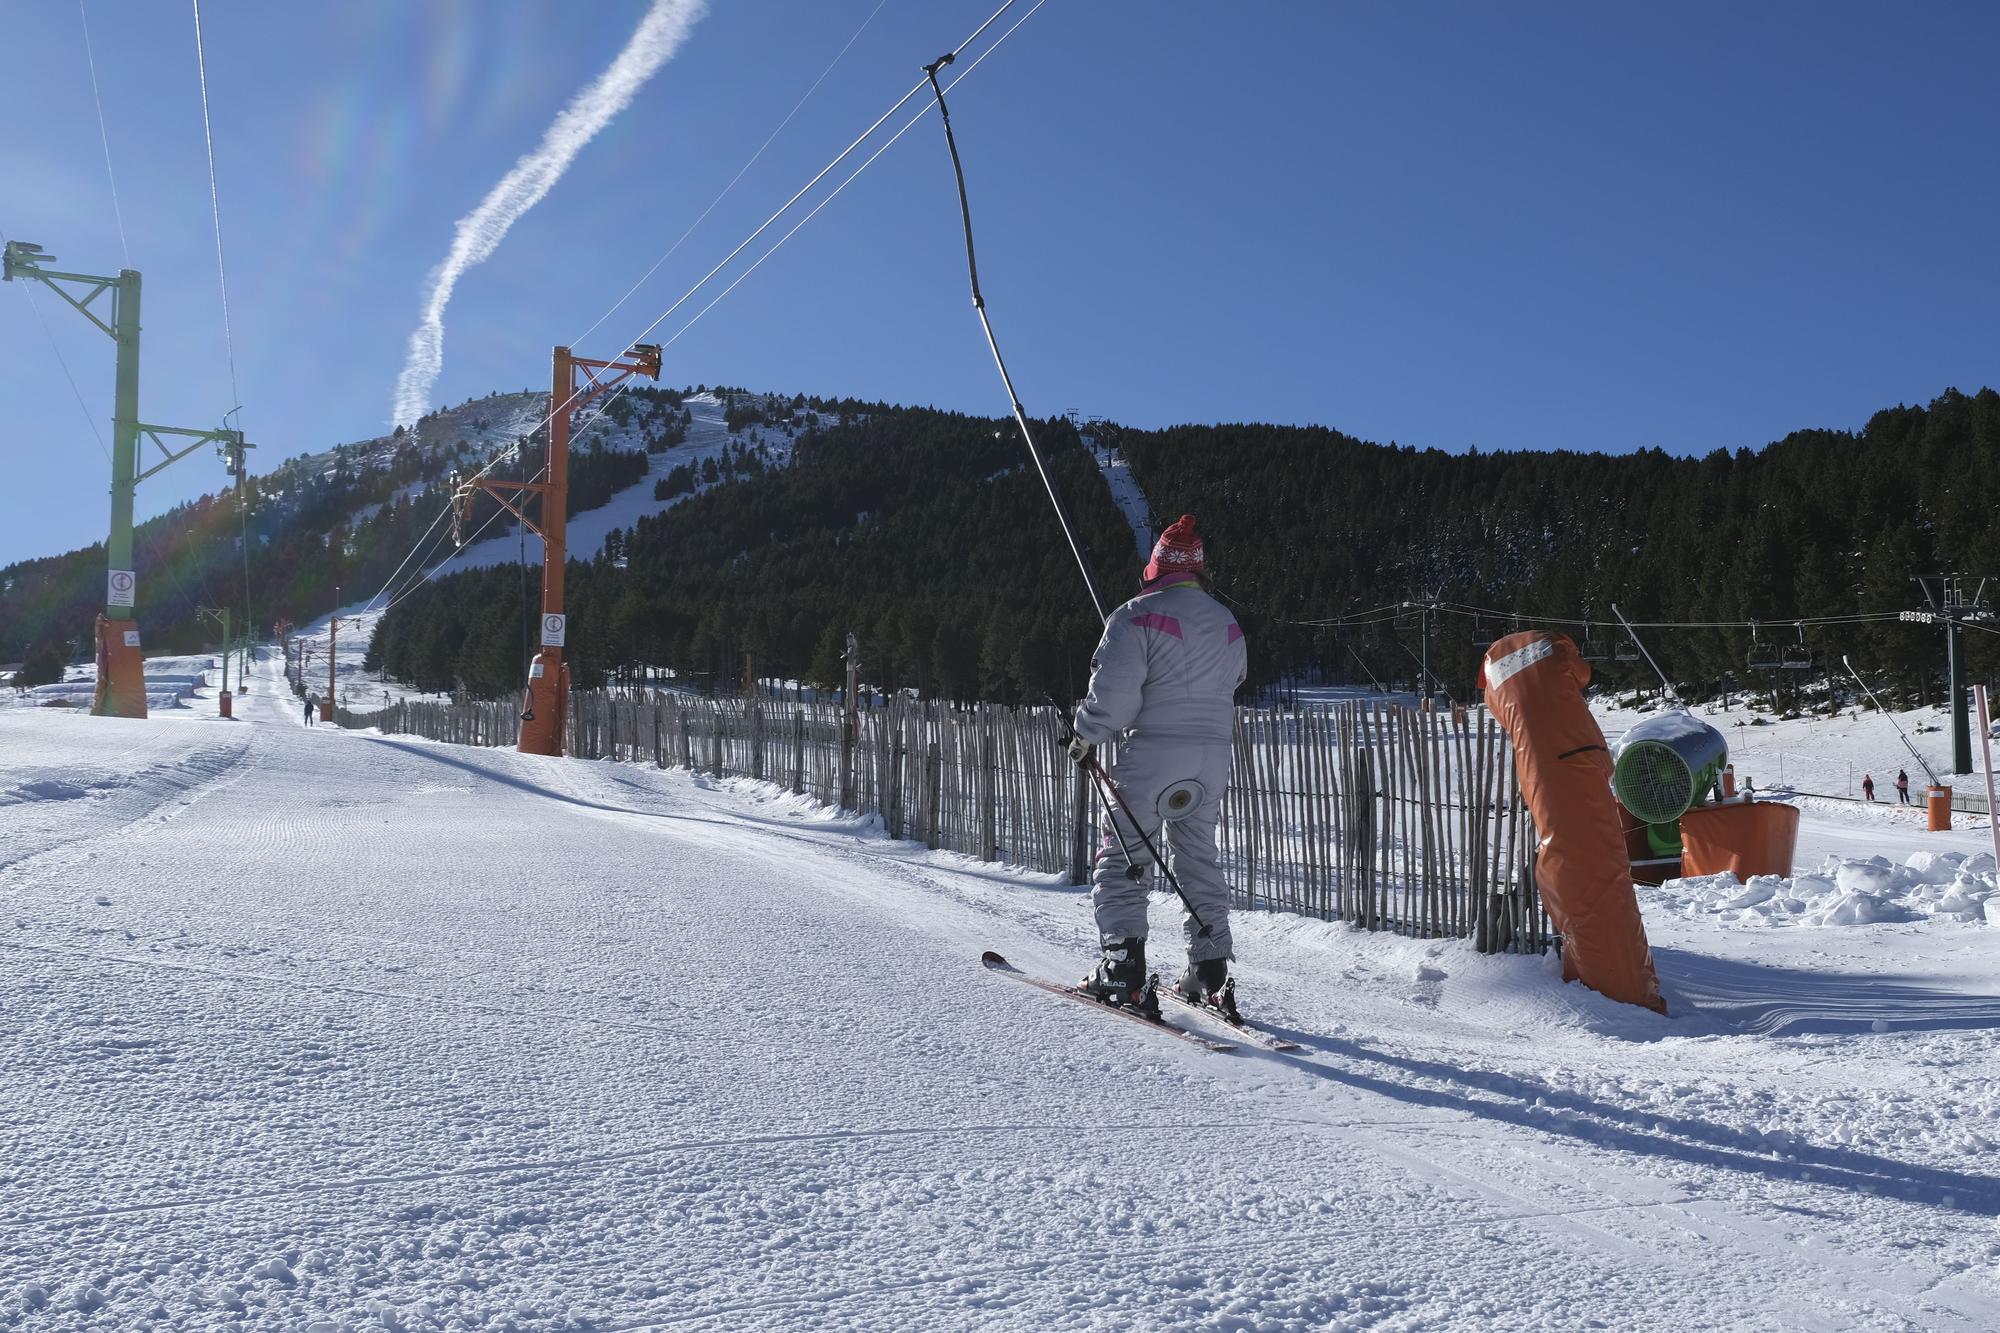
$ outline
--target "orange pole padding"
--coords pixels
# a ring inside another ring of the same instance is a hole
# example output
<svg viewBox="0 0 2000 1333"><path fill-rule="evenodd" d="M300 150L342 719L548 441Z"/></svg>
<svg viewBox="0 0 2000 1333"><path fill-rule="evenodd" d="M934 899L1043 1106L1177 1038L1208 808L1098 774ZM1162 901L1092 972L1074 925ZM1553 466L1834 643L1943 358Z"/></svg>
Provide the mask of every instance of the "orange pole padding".
<svg viewBox="0 0 2000 1333"><path fill-rule="evenodd" d="M566 718L569 689L569 668L561 659L561 647L550 646L542 649L531 663L526 702L520 726L517 749L520 753L559 756L565 752Z"/></svg>
<svg viewBox="0 0 2000 1333"><path fill-rule="evenodd" d="M230 691L224 690L218 694L219 716L224 719L229 719L233 717L232 708L232 695Z"/></svg>
<svg viewBox="0 0 2000 1333"><path fill-rule="evenodd" d="M1800 813L1798 808L1784 803L1748 801L1693 807L1680 818L1683 845L1682 872L1687 878L1731 872L1743 883L1757 875L1792 876Z"/></svg>
<svg viewBox="0 0 2000 1333"><path fill-rule="evenodd" d="M140 635L136 620L128 619L110 620L99 614L96 623L96 647L97 677L93 708L94 715L141 719L149 716Z"/></svg>
<svg viewBox="0 0 2000 1333"><path fill-rule="evenodd" d="M1952 826L1952 808L1953 788L1949 786L1935 785L1928 788L1926 795L1927 829L1932 832L1950 831Z"/></svg>
<svg viewBox="0 0 2000 1333"><path fill-rule="evenodd" d="M1530 630L1500 638L1488 649L1482 671L1488 705L1512 740L1520 786L1539 835L1535 875L1545 907L1563 939L1565 980L1577 980L1610 998L1666 1013L1636 898L1623 825L1611 785L1613 759L1582 695L1591 671L1568 636Z"/></svg>

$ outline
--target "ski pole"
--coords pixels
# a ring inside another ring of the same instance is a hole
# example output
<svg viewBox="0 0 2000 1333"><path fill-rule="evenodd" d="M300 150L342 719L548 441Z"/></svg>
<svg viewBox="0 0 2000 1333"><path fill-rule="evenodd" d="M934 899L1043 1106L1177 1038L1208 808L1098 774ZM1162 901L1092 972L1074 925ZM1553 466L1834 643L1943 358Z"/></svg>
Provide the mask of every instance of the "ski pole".
<svg viewBox="0 0 2000 1333"><path fill-rule="evenodd" d="M1143 878L1145 871L1138 861L1118 822L1102 783L1093 776L1093 785L1105 810L1107 821L1119 845L1126 862L1126 876L1130 881L1137 882Z"/></svg>
<svg viewBox="0 0 2000 1333"><path fill-rule="evenodd" d="M1162 854L1140 824L1124 797L1093 754L1082 762L1085 769L1116 802L1132 826L1133 831L1180 899L1185 910L1198 927L1198 935L1205 937L1210 935L1210 927L1204 922Z"/></svg>
<svg viewBox="0 0 2000 1333"><path fill-rule="evenodd" d="M1092 777L1092 787L1105 811L1106 819L1126 861L1126 877L1135 883L1143 878L1145 871L1138 862L1130 844L1119 827L1103 784L1096 780L1096 775L1085 769L1086 776ZM1074 739L1074 732L1066 727L1062 740L1066 749ZM1052 697L1044 695L1051 708L1060 708Z"/></svg>

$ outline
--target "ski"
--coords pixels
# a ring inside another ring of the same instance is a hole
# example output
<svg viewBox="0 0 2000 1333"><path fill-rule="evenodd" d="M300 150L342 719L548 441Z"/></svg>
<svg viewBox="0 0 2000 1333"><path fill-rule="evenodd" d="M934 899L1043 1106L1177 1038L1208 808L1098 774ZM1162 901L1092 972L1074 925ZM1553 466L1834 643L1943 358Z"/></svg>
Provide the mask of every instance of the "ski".
<svg viewBox="0 0 2000 1333"><path fill-rule="evenodd" d="M1299 1044L1266 1031L1239 1015L1234 1017L1216 1006L1187 999L1170 986L1156 988L1156 995L1188 1011L1204 1014L1226 1025L1252 1044L1266 1050L1277 1052L1293 1052L1301 1049Z"/></svg>
<svg viewBox="0 0 2000 1333"><path fill-rule="evenodd" d="M999 953L989 950L982 954L982 964L991 972L1009 977L1051 994L1075 1001L1099 1012L1115 1015L1213 1052L1229 1052L1237 1049L1233 1044L1213 1040L1163 1019L1156 1019L1131 1009L1102 1002L1076 988L1045 980L1027 973L1014 966Z"/></svg>

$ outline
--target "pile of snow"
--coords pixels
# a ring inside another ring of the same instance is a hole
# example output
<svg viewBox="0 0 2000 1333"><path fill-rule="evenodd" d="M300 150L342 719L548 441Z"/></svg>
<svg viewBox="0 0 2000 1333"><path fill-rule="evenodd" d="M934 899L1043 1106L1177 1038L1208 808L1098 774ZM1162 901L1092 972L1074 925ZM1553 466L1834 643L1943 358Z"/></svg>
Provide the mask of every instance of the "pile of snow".
<svg viewBox="0 0 2000 1333"><path fill-rule="evenodd" d="M1670 880L1656 889L1640 889L1647 909L1752 926L1851 926L1941 918L1969 924L2000 924L2000 874L1991 853L1917 851L1900 866L1881 855L1863 859L1828 856L1817 870L1788 877L1754 875L1746 885L1731 873Z"/></svg>
<svg viewBox="0 0 2000 1333"><path fill-rule="evenodd" d="M205 657L163 657L146 660L144 677L149 710L182 707L206 684L204 670L214 665L213 659ZM14 703L28 707L72 707L88 709L93 704L96 689L95 666L73 668L65 680L29 688L16 696Z"/></svg>

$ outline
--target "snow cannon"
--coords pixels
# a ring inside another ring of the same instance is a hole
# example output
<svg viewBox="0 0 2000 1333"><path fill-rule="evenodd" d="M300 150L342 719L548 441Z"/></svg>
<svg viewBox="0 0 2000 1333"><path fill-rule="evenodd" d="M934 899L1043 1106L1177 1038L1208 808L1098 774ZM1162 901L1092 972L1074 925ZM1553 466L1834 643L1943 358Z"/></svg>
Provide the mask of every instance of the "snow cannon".
<svg viewBox="0 0 2000 1333"><path fill-rule="evenodd" d="M1634 817L1649 825L1672 825L1693 806L1719 791L1720 775L1729 758L1724 734L1684 711L1677 710L1641 721L1626 732L1615 753L1612 786L1619 801Z"/></svg>

